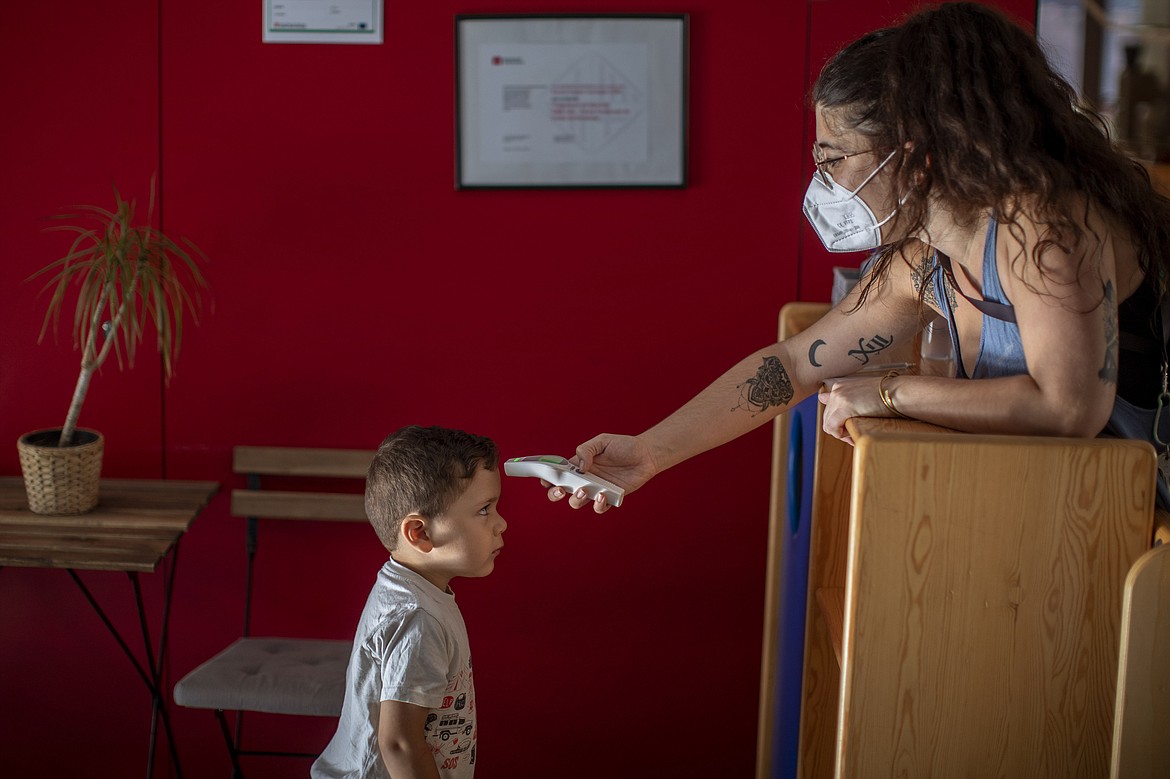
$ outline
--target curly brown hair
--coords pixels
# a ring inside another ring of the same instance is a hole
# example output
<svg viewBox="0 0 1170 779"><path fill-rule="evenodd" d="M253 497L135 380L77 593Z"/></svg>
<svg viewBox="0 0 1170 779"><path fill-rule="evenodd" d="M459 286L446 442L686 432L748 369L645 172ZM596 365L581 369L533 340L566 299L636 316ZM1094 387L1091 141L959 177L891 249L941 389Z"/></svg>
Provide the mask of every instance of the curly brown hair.
<svg viewBox="0 0 1170 779"><path fill-rule="evenodd" d="M870 138L877 149L902 150L891 162L894 189L901 201L894 223L901 235L917 236L924 232L928 202L938 201L968 227L986 212L1010 229L1021 247L1025 245L1019 219L1025 215L1039 226L1041 238L1031 249L1031 260L1039 266L1040 253L1055 245L1070 253L1084 241L1087 212L1094 204L1125 228L1137 248L1138 263L1160 300L1170 266L1170 200L1156 192L1143 165L1114 148L1102 117L1079 102L1074 90L1052 69L1036 39L997 10L974 3L951 2L917 11L896 27L877 30L844 47L823 67L811 95L812 105L832 109L835 121ZM882 278L895 254L906 256L916 238L906 238L888 245L875 258L869 285Z"/></svg>

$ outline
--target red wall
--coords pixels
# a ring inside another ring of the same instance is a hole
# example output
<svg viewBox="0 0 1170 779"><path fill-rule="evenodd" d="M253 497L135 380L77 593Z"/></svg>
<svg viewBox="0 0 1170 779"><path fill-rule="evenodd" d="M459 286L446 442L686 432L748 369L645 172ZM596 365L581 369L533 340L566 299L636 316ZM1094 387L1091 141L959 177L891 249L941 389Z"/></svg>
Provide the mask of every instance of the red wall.
<svg viewBox="0 0 1170 779"><path fill-rule="evenodd" d="M109 366L96 378L81 421L107 435L106 475L214 479L225 486L182 543L171 635L170 683L239 634L243 528L227 512L231 446L246 443L370 448L403 423L442 424L494 436L507 456L565 452L596 431L639 432L683 402L743 354L771 340L779 307L796 297L826 298L829 266L852 260L813 254L798 211L808 169L804 105L808 11L804 3L645 0L636 10L691 14L689 187L681 190L457 191L453 188L453 17L455 13L549 11L548 2L387 2L384 46L262 45L260 2L113 0L101 4L24 4L8 10L0 39L0 103L6 106L0 157L0 441L62 422L77 367L67 334L35 344L45 299L23 278L64 249L61 236L43 233L40 219L74 203L111 203L110 183L145 201L151 173L161 177L161 223L168 234L193 238L209 257L210 303L198 328L189 329L175 379L164 389L157 360L146 349L133 372ZM483 714L478 777L749 776L754 758L770 438L763 430L676 468L605 518L548 504L535 482L505 480L506 550L491 578L455 584L471 634ZM0 775L134 776L144 769L149 702L135 674L64 572L9 568L0 572ZM257 592L255 631L348 638L383 552L367 527L303 527L264 534L260 563L273 585ZM905 3L813 2L812 69L840 41L893 18ZM211 713L176 710L177 742L188 776L227 775L227 763ZM115 573L85 576L125 633L135 635L128 584ZM293 748L320 749L334 724L282 720L259 728ZM255 763L250 776L305 776L305 763ZM18 473L15 447L0 447L0 473ZM628 2L598 0L589 11L630 11ZM148 577L149 606L158 606L157 577ZM72 756L46 769L45 755Z"/></svg>

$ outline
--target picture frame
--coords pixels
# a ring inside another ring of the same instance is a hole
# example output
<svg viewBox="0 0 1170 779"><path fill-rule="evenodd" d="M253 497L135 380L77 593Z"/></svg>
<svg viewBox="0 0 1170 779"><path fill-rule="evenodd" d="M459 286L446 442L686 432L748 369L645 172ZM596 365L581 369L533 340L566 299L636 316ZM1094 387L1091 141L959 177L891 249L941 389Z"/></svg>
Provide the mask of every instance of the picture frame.
<svg viewBox="0 0 1170 779"><path fill-rule="evenodd" d="M456 15L455 20L456 82L456 188L648 187L677 188L686 187L687 132L688 16L684 14L526 15Z"/></svg>
<svg viewBox="0 0 1170 779"><path fill-rule="evenodd" d="M383 44L384 0L334 0L329 3L283 2L279 0L264 0L262 42L266 44Z"/></svg>

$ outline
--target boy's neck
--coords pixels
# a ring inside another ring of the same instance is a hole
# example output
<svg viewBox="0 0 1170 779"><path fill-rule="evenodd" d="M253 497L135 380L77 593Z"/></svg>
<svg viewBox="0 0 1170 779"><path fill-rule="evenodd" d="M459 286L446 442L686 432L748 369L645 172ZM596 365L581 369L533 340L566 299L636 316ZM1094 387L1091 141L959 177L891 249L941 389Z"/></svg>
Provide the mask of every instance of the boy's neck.
<svg viewBox="0 0 1170 779"><path fill-rule="evenodd" d="M394 561L421 576L443 592L450 593L449 586L452 577L433 570L426 565L426 561L418 560L409 555L403 555L398 552L392 552L390 556Z"/></svg>

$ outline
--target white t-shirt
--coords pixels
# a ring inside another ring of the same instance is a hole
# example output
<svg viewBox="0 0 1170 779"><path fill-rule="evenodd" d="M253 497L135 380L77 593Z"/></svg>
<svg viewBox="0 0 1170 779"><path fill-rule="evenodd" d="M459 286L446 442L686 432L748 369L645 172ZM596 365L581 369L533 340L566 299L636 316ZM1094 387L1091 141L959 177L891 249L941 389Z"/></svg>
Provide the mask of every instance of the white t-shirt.
<svg viewBox="0 0 1170 779"><path fill-rule="evenodd" d="M347 672L346 693L336 734L311 769L313 779L386 779L388 775L377 744L379 704L385 700L401 701L428 708L426 735L443 779L470 779L474 773L476 738L476 711L471 658L465 625L452 592L440 590L420 575L391 559L381 568L360 619Z"/></svg>

